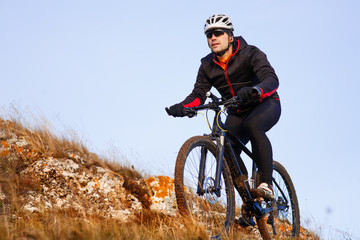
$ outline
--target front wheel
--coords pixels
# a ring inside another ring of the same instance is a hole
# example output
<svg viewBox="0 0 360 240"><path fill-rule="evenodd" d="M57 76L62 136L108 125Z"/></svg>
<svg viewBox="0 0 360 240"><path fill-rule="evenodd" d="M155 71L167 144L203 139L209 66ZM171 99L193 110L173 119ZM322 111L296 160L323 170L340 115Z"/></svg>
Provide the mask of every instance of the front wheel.
<svg viewBox="0 0 360 240"><path fill-rule="evenodd" d="M209 138L201 136L197 136L191 138L184 143L179 152L177 157L175 169L175 191L179 213L186 217L193 217L195 221L201 224L212 237L218 237L228 232L234 220L235 202L234 188L227 163L223 160L223 164L220 181L220 191L216 191L215 186L217 159L216 161L217 151L216 145Z"/></svg>
<svg viewBox="0 0 360 240"><path fill-rule="evenodd" d="M275 199L266 203L264 201L264 208L273 208L273 211L258 219L257 218L258 227L263 239L271 239L276 236L279 236L287 238L294 237L298 236L300 229L300 214L298 201L294 185L288 173L284 167L278 162L274 161L273 166L273 187Z"/></svg>

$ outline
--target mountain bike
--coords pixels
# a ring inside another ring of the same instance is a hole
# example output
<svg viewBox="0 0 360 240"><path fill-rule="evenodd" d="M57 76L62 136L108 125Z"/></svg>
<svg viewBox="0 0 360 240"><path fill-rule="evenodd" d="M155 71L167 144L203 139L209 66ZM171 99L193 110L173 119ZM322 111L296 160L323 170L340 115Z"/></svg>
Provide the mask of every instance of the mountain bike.
<svg viewBox="0 0 360 240"><path fill-rule="evenodd" d="M211 110L215 112L213 123L211 129L211 133L203 136L194 136L187 140L182 146L177 156L175 170L175 191L178 209L181 215L185 217L191 217L203 226L212 238L220 238L227 235L235 222L242 227L250 226L258 229L263 239L271 239L277 235L292 237L298 236L300 229L300 215L297 195L292 181L286 169L277 161L273 161L273 189L275 198L268 198L261 189L257 189L258 183L257 168L251 152L242 141L228 131L221 119L226 109L236 108L241 104L241 100L236 97L229 99L220 99L208 91L207 97L211 99L209 103L196 107L184 109L184 114L189 117L194 117L200 110ZM252 161L252 169L250 178L243 174L233 148L235 143ZM242 206L236 207L234 187L242 200ZM240 215L236 221L235 215Z"/></svg>

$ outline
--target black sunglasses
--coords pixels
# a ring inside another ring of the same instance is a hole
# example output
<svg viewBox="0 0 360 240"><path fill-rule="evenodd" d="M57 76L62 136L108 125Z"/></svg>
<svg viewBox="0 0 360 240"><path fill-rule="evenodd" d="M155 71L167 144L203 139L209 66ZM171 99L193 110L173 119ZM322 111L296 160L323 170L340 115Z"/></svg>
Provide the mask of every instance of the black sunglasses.
<svg viewBox="0 0 360 240"><path fill-rule="evenodd" d="M212 31L208 31L206 34L206 36L208 39L212 38L213 35L217 37L218 37L224 34L225 32L221 30L210 30Z"/></svg>

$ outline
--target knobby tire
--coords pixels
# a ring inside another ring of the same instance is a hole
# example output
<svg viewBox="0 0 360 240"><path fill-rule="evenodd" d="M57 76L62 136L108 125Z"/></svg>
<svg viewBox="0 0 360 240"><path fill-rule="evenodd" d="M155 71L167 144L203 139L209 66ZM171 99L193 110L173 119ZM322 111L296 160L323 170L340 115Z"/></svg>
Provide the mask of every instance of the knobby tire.
<svg viewBox="0 0 360 240"><path fill-rule="evenodd" d="M198 179L200 164L201 152L206 149L205 181L202 185L203 189L209 191L214 184L216 165L217 148L213 141L206 137L202 136L196 136L189 139L184 143L179 152L177 157L175 169L175 191L178 209L181 215L185 217L189 217L199 223L204 227L211 237L219 237L227 233L233 224L235 212L235 195L234 188L227 163L223 161L221 180L221 193L220 198L211 192L200 194L197 193Z"/></svg>
<svg viewBox="0 0 360 240"><path fill-rule="evenodd" d="M278 162L274 161L273 166L273 177L274 181L273 188L275 197L275 201L276 200L280 199L283 194L279 191L282 190L289 202L288 201L289 208L286 210L273 212L274 220L274 224L277 235L281 234L289 238L298 236L300 229L300 214L298 201L295 189L292 181L288 173L284 167ZM257 224L260 232L263 239L272 239L276 236L274 233L272 225L268 223L270 217L268 213L267 215L257 219ZM277 182L278 186L274 183Z"/></svg>

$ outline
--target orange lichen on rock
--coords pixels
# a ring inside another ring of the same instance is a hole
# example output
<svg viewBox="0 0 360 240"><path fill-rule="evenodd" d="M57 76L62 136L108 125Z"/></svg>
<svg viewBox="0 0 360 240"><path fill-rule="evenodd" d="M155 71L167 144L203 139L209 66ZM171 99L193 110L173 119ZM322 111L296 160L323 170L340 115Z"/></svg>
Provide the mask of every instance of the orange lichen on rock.
<svg viewBox="0 0 360 240"><path fill-rule="evenodd" d="M151 177L145 180L146 184L151 187L154 191L154 196L158 198L163 199L166 197L170 197L171 193L173 192L174 184L174 180L167 176L159 176L155 178L153 177Z"/></svg>
<svg viewBox="0 0 360 240"><path fill-rule="evenodd" d="M281 232L283 232L287 231L286 226L282 225L279 226Z"/></svg>
<svg viewBox="0 0 360 240"><path fill-rule="evenodd" d="M176 203L176 199L174 189L174 179L167 176L157 176L155 177L150 177L144 180L145 184L146 184L148 189L149 189L150 197L149 201L151 205L150 208L152 210L175 216L177 211Z"/></svg>
<svg viewBox="0 0 360 240"><path fill-rule="evenodd" d="M155 181L155 178L154 177L150 177L146 179L145 180L146 184L149 185L154 181Z"/></svg>
<svg viewBox="0 0 360 240"><path fill-rule="evenodd" d="M0 156L3 157L8 157L10 155L10 151L6 150L4 150L0 152Z"/></svg>
<svg viewBox="0 0 360 240"><path fill-rule="evenodd" d="M16 149L17 154L18 153L22 153L24 149L21 147L20 147Z"/></svg>
<svg viewBox="0 0 360 240"><path fill-rule="evenodd" d="M99 179L95 178L94 180L95 184L93 187L94 189L99 187L100 186Z"/></svg>
<svg viewBox="0 0 360 240"><path fill-rule="evenodd" d="M8 142L4 140L2 140L1 143L2 144L4 148L9 148L9 146L10 146Z"/></svg>

